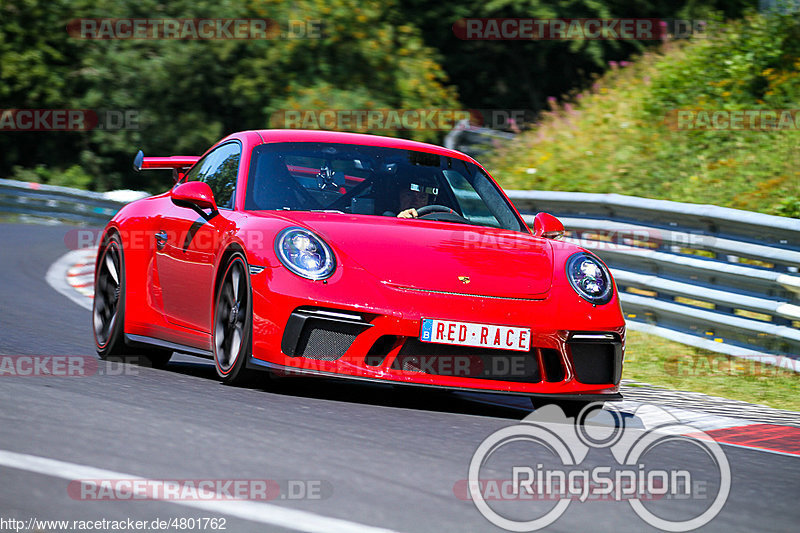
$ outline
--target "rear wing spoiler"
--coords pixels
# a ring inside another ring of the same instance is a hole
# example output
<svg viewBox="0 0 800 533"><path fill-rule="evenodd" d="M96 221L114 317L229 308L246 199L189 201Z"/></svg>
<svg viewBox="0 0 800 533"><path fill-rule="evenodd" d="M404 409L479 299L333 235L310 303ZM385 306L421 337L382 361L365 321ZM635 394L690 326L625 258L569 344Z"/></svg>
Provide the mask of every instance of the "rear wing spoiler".
<svg viewBox="0 0 800 533"><path fill-rule="evenodd" d="M199 156L181 156L159 157L145 157L140 149L134 159L133 166L134 170L138 172L142 170L173 170L173 178L177 181L182 178L186 170L194 165L200 158Z"/></svg>

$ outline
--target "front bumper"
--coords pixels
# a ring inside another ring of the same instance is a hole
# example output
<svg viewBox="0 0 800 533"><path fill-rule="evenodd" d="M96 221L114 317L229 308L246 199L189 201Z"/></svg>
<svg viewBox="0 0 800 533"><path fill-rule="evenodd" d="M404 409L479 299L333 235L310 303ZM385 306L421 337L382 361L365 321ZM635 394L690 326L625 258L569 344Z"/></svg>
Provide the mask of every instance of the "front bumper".
<svg viewBox="0 0 800 533"><path fill-rule="evenodd" d="M617 399L624 354L625 328L618 304L593 308L569 290L553 290L544 298L497 298L412 290L380 283L346 283L342 279L328 285L292 277L258 282L254 280L254 325L252 366L266 368L283 375L318 375L469 391L548 396L556 395L565 399ZM531 327L532 346L528 352L471 348L419 342L421 318L428 318ZM283 276L279 268L266 275ZM282 287L281 292L266 287Z"/></svg>

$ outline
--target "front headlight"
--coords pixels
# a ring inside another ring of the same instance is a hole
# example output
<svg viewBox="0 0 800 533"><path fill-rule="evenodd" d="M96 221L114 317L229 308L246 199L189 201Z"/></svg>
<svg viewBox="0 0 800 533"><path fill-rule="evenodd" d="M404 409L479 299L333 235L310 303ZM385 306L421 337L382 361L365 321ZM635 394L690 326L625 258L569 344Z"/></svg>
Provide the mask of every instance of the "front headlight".
<svg viewBox="0 0 800 533"><path fill-rule="evenodd" d="M335 258L330 248L320 237L305 229L297 227L283 229L278 235L275 241L275 251L281 263L294 273L302 277L314 280L326 279L332 275L336 266Z"/></svg>
<svg viewBox="0 0 800 533"><path fill-rule="evenodd" d="M581 252L570 256L566 263L566 273L572 287L581 297L596 305L608 303L613 295L613 285L610 274L606 268L598 259L587 253Z"/></svg>

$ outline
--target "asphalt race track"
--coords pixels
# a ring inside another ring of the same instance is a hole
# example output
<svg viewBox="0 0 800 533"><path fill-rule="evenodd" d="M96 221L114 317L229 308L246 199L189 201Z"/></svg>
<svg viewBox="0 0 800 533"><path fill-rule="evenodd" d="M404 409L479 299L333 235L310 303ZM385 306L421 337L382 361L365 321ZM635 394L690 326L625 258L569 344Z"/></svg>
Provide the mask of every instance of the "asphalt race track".
<svg viewBox="0 0 800 533"><path fill-rule="evenodd" d="M22 520L22 529L80 531L81 527L44 527L29 520L139 520L144 521L201 518L223 518L226 531L399 531L403 532L502 531L481 515L471 501L459 498L453 488L466 479L472 455L482 441L495 431L517 423L530 412L526 400L512 397L452 394L294 377L246 389L220 385L210 362L177 355L165 370L98 362L86 376L8 376L0 372L0 531L15 530L2 520ZM89 311L54 290L44 279L49 266L69 251L64 241L69 226L0 224L0 356L94 356ZM722 445L731 469L730 496L719 514L702 531L796 531L800 522L800 455L785 451L772 452L740 445ZM268 501L190 500L93 501L73 491L75 479L137 479L156 480L269 480L281 489ZM576 501L546 530L608 532L657 530L636 516L626 501ZM666 447L662 460L703 475L700 459ZM609 456L590 453L587 464L604 465ZM181 527L165 527L160 530L181 531ZM626 422L635 427L635 415Z"/></svg>

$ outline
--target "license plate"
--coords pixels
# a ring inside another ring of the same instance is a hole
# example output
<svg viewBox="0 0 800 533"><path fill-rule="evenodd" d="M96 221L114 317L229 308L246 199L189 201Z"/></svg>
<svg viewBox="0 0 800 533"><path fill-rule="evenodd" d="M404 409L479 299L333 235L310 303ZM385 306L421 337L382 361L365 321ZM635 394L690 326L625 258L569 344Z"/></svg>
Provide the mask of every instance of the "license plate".
<svg viewBox="0 0 800 533"><path fill-rule="evenodd" d="M423 318L421 324L420 341L426 342L507 350L528 351L530 347L530 328L494 325Z"/></svg>

